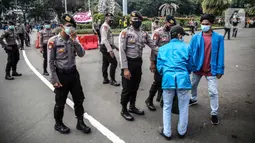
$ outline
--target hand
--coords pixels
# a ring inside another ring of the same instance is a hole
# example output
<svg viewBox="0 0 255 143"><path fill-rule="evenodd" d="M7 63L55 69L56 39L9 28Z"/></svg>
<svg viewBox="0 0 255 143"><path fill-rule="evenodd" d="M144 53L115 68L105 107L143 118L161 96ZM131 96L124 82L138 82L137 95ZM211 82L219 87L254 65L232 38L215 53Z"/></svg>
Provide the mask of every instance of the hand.
<svg viewBox="0 0 255 143"><path fill-rule="evenodd" d="M215 76L218 78L219 80L222 76L222 74L219 74Z"/></svg>
<svg viewBox="0 0 255 143"><path fill-rule="evenodd" d="M60 82L58 82L52 85L56 88L58 88L62 87L62 84Z"/></svg>
<svg viewBox="0 0 255 143"><path fill-rule="evenodd" d="M116 57L115 56L113 51L110 51L109 53L112 58Z"/></svg>
<svg viewBox="0 0 255 143"><path fill-rule="evenodd" d="M129 70L128 69L124 69L124 77L129 80L130 80L131 76L131 74Z"/></svg>
<svg viewBox="0 0 255 143"><path fill-rule="evenodd" d="M43 53L43 48L40 48L40 53Z"/></svg>
<svg viewBox="0 0 255 143"><path fill-rule="evenodd" d="M73 33L72 32L70 36L73 41L75 41L77 36L77 34L78 33L74 32Z"/></svg>
<svg viewBox="0 0 255 143"><path fill-rule="evenodd" d="M150 69L153 74L156 70L155 62L151 61Z"/></svg>

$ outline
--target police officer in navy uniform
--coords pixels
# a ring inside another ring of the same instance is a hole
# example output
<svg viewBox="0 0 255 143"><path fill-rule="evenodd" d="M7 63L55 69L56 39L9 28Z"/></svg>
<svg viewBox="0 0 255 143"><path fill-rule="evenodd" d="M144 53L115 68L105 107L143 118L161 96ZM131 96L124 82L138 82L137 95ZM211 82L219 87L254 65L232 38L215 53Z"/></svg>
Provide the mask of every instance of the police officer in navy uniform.
<svg viewBox="0 0 255 143"><path fill-rule="evenodd" d="M103 79L103 84L107 84L109 83L114 86L120 86L120 84L116 82L115 77L116 70L117 66L117 61L113 51L113 49L118 49L114 44L114 39L112 33L110 29L113 23L113 15L110 13L106 13L105 16L105 21L103 24L100 29L101 37L101 41L100 50L102 54L103 63L102 64L102 70L104 81ZM109 65L110 65L110 75L111 81L109 81L108 77L108 73L107 73Z"/></svg>
<svg viewBox="0 0 255 143"><path fill-rule="evenodd" d="M43 75L48 76L49 74L47 70L47 44L49 39L55 35L53 32L53 30L51 28L51 22L49 21L45 21L44 29L40 31L40 50L43 55L44 60L43 63Z"/></svg>
<svg viewBox="0 0 255 143"><path fill-rule="evenodd" d="M76 128L84 132L85 133L89 133L91 130L83 121L84 108L83 107L84 95L80 79L79 72L77 71L75 59L76 55L82 57L86 54L83 48L80 44L76 37L77 36L75 32L76 24L72 16L68 14L63 14L62 18L65 24L61 26L63 30L57 35L49 39L48 45L50 73L50 80L55 88L54 93L55 91L55 101L56 103L54 109L54 116L56 123L54 128L58 131L63 134L69 133L70 129L64 125L62 118L63 118L65 105L68 94L70 92L73 98L75 114L77 118L77 124Z"/></svg>
<svg viewBox="0 0 255 143"><path fill-rule="evenodd" d="M11 21L10 21L8 25L8 29L4 31L4 32L0 37L0 43L5 50L7 54L7 58L6 71L5 79L8 80L12 80L15 78L11 77L13 76L22 76L22 74L21 74L16 71L18 62L20 59L19 48L20 44L20 40L18 35L16 31L15 30L15 23ZM10 74L11 68L12 70L12 76L11 75ZM5 39L5 43L4 41Z"/></svg>
<svg viewBox="0 0 255 143"><path fill-rule="evenodd" d="M131 17L130 22L132 26L125 29L120 33L119 42L120 40L119 46L120 50L119 51L121 68L122 70L121 74L122 76L122 85L123 87L121 95L121 101L122 109L121 114L126 120L130 121L134 120L133 116L129 113L132 113L140 115L144 115L144 111L137 108L135 104L136 102L137 91L138 91L142 73L142 56L143 48L147 45L151 48L156 52L157 48L155 47L151 38L148 34L148 33L142 30L141 29L142 20L143 18L140 12L136 11L131 12ZM127 110L127 105L129 101L129 110Z"/></svg>

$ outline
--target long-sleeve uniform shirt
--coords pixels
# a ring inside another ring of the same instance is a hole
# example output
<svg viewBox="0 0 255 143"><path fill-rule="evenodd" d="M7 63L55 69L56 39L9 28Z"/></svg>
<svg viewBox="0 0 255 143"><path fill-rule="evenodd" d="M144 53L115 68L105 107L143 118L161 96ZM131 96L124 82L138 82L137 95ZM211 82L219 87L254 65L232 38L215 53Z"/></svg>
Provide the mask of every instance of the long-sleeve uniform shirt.
<svg viewBox="0 0 255 143"><path fill-rule="evenodd" d="M53 32L53 30L49 29L50 30L44 29L40 31L40 47L44 46L42 45L47 45L49 39L55 35Z"/></svg>
<svg viewBox="0 0 255 143"><path fill-rule="evenodd" d="M101 37L102 41L101 39L101 44L105 46L107 50L107 52L109 52L113 50L113 49L117 47L114 46L114 39L112 33L110 29L110 26L105 22L104 22L100 29Z"/></svg>
<svg viewBox="0 0 255 143"><path fill-rule="evenodd" d="M24 34L24 37L26 32L24 25L23 27L23 25L19 25L14 28L16 28L16 32L19 34Z"/></svg>
<svg viewBox="0 0 255 143"><path fill-rule="evenodd" d="M58 75L57 77L56 69L62 69L67 70L73 68L75 65L76 67L76 62L75 58L77 54L79 57L83 57L85 55L85 51L77 39L74 41L70 40L72 39L67 40L67 41L63 39L61 35L59 34L49 39L48 46L49 59L50 71L51 75L50 78L50 82L53 84L59 82Z"/></svg>
<svg viewBox="0 0 255 143"><path fill-rule="evenodd" d="M11 46L16 46L20 44L18 35L17 34L15 30L13 30L7 29L0 37L0 45L1 43L2 47ZM5 38L5 43L4 41Z"/></svg>
<svg viewBox="0 0 255 143"><path fill-rule="evenodd" d="M166 31L164 27L161 27L157 29L153 32L152 36L153 38L153 42L154 46L158 48L170 42L171 38L171 36L170 31ZM151 54L151 58L150 56L151 61L156 61L156 56L154 52L153 51L152 49Z"/></svg>
<svg viewBox="0 0 255 143"><path fill-rule="evenodd" d="M119 49L120 61L121 69L125 69L128 68L128 63L127 58L141 58L142 56L143 48L145 47L145 43L146 44L156 52L157 52L157 47L155 47L151 38L148 34L147 32L140 30L141 31L136 31L132 28L134 27L128 27L121 32L119 38Z"/></svg>

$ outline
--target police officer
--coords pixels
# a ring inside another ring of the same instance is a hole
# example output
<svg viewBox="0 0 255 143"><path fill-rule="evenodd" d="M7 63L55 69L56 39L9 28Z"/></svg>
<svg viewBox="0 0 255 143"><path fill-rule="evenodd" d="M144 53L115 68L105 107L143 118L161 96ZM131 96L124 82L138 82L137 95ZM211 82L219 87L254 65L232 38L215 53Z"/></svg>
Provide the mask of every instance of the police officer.
<svg viewBox="0 0 255 143"><path fill-rule="evenodd" d="M47 71L47 44L49 39L55 35L52 30L51 28L51 24L50 21L45 21L44 29L40 31L40 50L43 55L44 60L43 63L43 75L47 76L50 74Z"/></svg>
<svg viewBox="0 0 255 143"><path fill-rule="evenodd" d="M101 27L100 31L102 40L101 41L100 50L103 56L102 70L104 81L103 79L103 84L107 84L109 83L114 86L120 86L120 84L116 82L115 78L115 74L117 66L117 61L113 51L113 49L119 49L114 45L114 41L112 33L110 29L110 28L113 23L113 15L110 13L106 13L105 17L105 21ZM107 72L109 64L111 64L110 69L110 75L111 81L109 81Z"/></svg>
<svg viewBox="0 0 255 143"><path fill-rule="evenodd" d="M18 21L16 28L16 30L20 39L21 43L21 48L20 46L21 50L24 50L24 42L26 34L25 28L24 25L23 25L19 22Z"/></svg>
<svg viewBox="0 0 255 143"><path fill-rule="evenodd" d="M150 69L154 74L154 81L150 88L149 95L145 102L148 108L148 109L153 111L156 110L156 109L153 103L153 99L156 93L158 92L157 102L158 101L160 101L162 94L161 84L162 78L156 69L156 60L157 58L154 52L152 50L151 52L151 58L150 56L151 64ZM155 30L152 36L153 38L153 44L158 48L170 42L171 38L170 31L172 26L176 25L176 21L174 17L170 15L168 15L167 17L166 15L164 26L160 27L160 28Z"/></svg>
<svg viewBox="0 0 255 143"><path fill-rule="evenodd" d="M129 113L132 113L140 115L144 115L144 111L141 110L137 108L135 104L136 100L137 93L141 79L142 71L142 52L145 45L146 44L151 48L155 50L156 50L156 48L153 43L153 42L148 34L140 28L141 26L143 17L142 17L141 13L137 11L133 11L131 14L131 20L130 18L131 27L129 27L123 30L120 34L119 41L120 41L119 46L120 50L119 51L121 68L122 70L121 74L122 78L122 84L123 88L122 90L121 99L122 109L121 114L126 120L130 121L134 120L133 116ZM128 102L130 103L129 110L127 110L127 106Z"/></svg>
<svg viewBox="0 0 255 143"><path fill-rule="evenodd" d="M81 84L79 74L76 68L75 59L76 55L82 58L85 54L85 51L76 38L75 27L76 29L76 24L72 16L67 14L63 14L62 18L64 22L64 25L62 25L62 31L57 35L49 39L48 45L50 73L50 80L55 88L54 93L55 91L55 101L56 103L54 109L54 116L56 123L54 128L58 131L63 134L69 133L70 129L64 125L62 120L64 113L64 109L68 93L70 92L72 94L74 105L75 114L77 118L77 124L76 128L84 132L85 133L89 133L91 130L83 121L84 108L83 107L84 95Z"/></svg>
<svg viewBox="0 0 255 143"><path fill-rule="evenodd" d="M20 58L19 52L19 48L18 47L20 46L19 39L18 35L15 30L15 23L10 21L8 25L8 29L0 36L0 43L5 50L7 54L7 59L6 72L5 79L8 80L12 80L15 78L11 77L14 76L22 76L22 74L18 73L17 74L16 68L17 70L17 65ZM12 70L12 76L11 75L10 74L11 68ZM5 38L6 44L4 41Z"/></svg>

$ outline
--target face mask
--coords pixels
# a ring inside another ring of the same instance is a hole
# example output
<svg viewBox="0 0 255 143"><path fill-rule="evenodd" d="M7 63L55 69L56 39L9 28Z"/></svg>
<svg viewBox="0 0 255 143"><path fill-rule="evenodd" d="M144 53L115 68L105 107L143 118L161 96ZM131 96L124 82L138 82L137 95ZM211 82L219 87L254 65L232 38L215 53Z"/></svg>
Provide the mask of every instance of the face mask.
<svg viewBox="0 0 255 143"><path fill-rule="evenodd" d="M15 28L12 24L10 27L9 25L9 29L13 30Z"/></svg>
<svg viewBox="0 0 255 143"><path fill-rule="evenodd" d="M179 39L182 43L184 41L184 39L182 35L181 39Z"/></svg>
<svg viewBox="0 0 255 143"><path fill-rule="evenodd" d="M209 31L211 26L209 25L201 25L201 30L204 32L208 32Z"/></svg>
<svg viewBox="0 0 255 143"><path fill-rule="evenodd" d="M46 25L44 26L46 29L50 29L52 27L50 25Z"/></svg>
<svg viewBox="0 0 255 143"><path fill-rule="evenodd" d="M142 21L132 21L132 25L135 29L139 29L142 23Z"/></svg>
<svg viewBox="0 0 255 143"><path fill-rule="evenodd" d="M65 27L65 33L68 35L72 34L71 33L71 27Z"/></svg>
<svg viewBox="0 0 255 143"><path fill-rule="evenodd" d="M170 31L171 30L171 26L166 26L165 29L166 31Z"/></svg>

